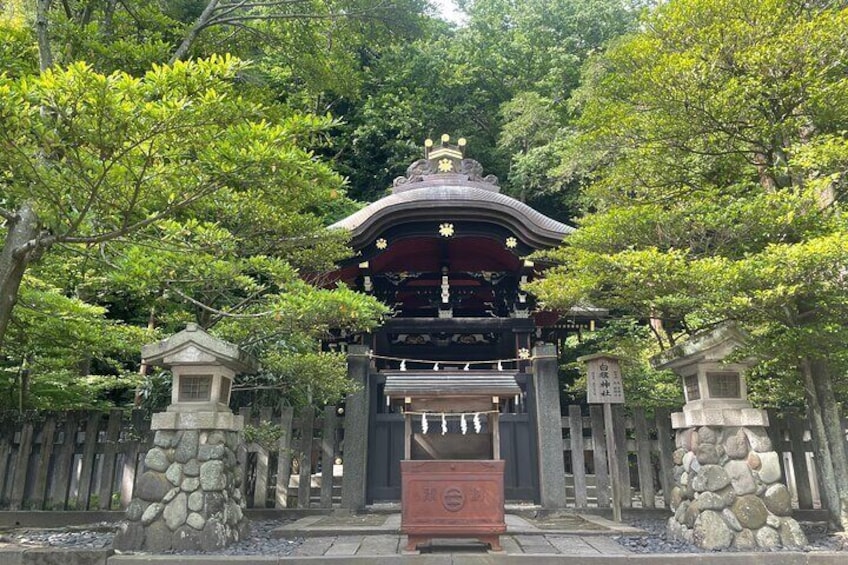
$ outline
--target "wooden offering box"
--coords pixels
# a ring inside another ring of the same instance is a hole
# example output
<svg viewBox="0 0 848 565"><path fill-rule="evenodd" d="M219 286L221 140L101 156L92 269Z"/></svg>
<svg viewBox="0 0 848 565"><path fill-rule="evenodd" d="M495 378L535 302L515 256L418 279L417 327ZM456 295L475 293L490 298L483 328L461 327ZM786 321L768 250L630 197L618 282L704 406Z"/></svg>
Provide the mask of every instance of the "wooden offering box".
<svg viewBox="0 0 848 565"><path fill-rule="evenodd" d="M506 532L504 517L504 462L500 460L470 460L410 461L401 461L402 489L402 531L408 535L407 549L411 550L433 538L475 538L491 546L494 551L501 551L499 535Z"/></svg>
<svg viewBox="0 0 848 565"><path fill-rule="evenodd" d="M401 461L402 503L401 531L409 536L406 550L413 550L435 538L476 538L496 551L501 551L499 536L506 531L504 516L504 462L500 459L499 410L501 397L510 397L521 393L513 374L496 371L445 373L395 373L387 376L385 392L389 399L401 401L405 417L405 460Z"/></svg>

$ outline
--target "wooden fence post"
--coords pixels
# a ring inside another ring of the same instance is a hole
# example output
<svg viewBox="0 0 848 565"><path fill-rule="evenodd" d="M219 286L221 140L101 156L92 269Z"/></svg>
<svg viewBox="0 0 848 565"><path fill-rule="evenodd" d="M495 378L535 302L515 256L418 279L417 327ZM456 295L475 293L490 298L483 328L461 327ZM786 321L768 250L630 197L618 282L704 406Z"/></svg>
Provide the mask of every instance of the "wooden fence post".
<svg viewBox="0 0 848 565"><path fill-rule="evenodd" d="M335 407L331 405L324 408L324 419L322 443L321 466L322 478L321 485L320 506L323 508L332 508L334 454L335 436L336 424L337 426Z"/></svg>
<svg viewBox="0 0 848 565"><path fill-rule="evenodd" d="M292 430L293 410L291 406L282 407L280 419L280 425L282 434L279 441L277 465L277 480L275 492L275 508L284 508L288 507L289 482L291 475L292 447Z"/></svg>
<svg viewBox="0 0 848 565"><path fill-rule="evenodd" d="M590 408L591 429L593 441L593 460L596 482L596 497L598 507L605 508L610 507L611 494L610 491L610 477L608 469L607 449L606 438L604 431L604 422L603 407L594 403Z"/></svg>
<svg viewBox="0 0 848 565"><path fill-rule="evenodd" d="M626 422L624 414L624 406L620 404L612 406L613 436L614 434L616 452L615 456L618 469L618 478L611 472L614 482L617 478L619 482L619 491L621 494L621 507L628 508L632 507L629 467L629 461L626 434Z"/></svg>
<svg viewBox="0 0 848 565"><path fill-rule="evenodd" d="M644 410L642 407L636 407L633 414L637 452L637 464L639 479L640 491L643 508L655 508L655 490L653 478L653 467L651 463L651 442Z"/></svg>
<svg viewBox="0 0 848 565"><path fill-rule="evenodd" d="M74 455L76 447L78 429L81 412L69 412L66 416L64 427L64 440L60 448L54 469L55 480L53 484L54 492L50 499L49 507L53 509L65 509L68 503Z"/></svg>
<svg viewBox="0 0 848 565"><path fill-rule="evenodd" d="M90 503L90 497L93 481L99 431L102 414L98 412L90 412L86 423L84 444L81 471L79 481L79 490L77 500L77 510L88 510Z"/></svg>
<svg viewBox="0 0 848 565"><path fill-rule="evenodd" d="M14 432L13 429L10 434L8 429L0 431L0 504L4 504L7 500L6 493L7 474L9 462L12 451L12 444Z"/></svg>
<svg viewBox="0 0 848 565"><path fill-rule="evenodd" d="M666 408L657 408L655 411L655 421L657 433L660 467L660 483L662 487L665 508L671 509L671 491L674 485L672 460L674 451L674 443L672 439L672 432L670 422L670 410Z"/></svg>
<svg viewBox="0 0 848 565"><path fill-rule="evenodd" d="M139 454L142 448L148 441L149 427L150 421L146 418L143 410L139 409L134 409L131 414L130 419L131 428L137 436L128 441L124 457L120 491L121 507L126 508L131 502L134 488L138 465Z"/></svg>
<svg viewBox="0 0 848 565"><path fill-rule="evenodd" d="M10 509L15 510L20 510L22 506L27 478L29 469L29 462L33 444L34 427L32 421L28 421L23 424L21 432L10 500Z"/></svg>
<svg viewBox="0 0 848 565"><path fill-rule="evenodd" d="M571 456L575 499L575 506L578 508L586 508L588 504L586 476L582 418L581 407L578 405L568 405L570 437Z"/></svg>
<svg viewBox="0 0 848 565"><path fill-rule="evenodd" d="M245 501L250 500L250 496L247 491L248 465L248 450L246 445L243 441L236 449L236 456L239 466L242 471L241 473L239 489ZM237 414L244 417L244 421L245 427L251 423L252 412L250 407L246 406L242 406L237 409Z"/></svg>
<svg viewBox="0 0 848 565"><path fill-rule="evenodd" d="M313 440L314 418L314 409L310 406L302 408L301 415L301 430L299 478L298 499L298 508L308 508L310 505L311 489L311 460Z"/></svg>
<svg viewBox="0 0 848 565"><path fill-rule="evenodd" d="M54 416L50 414L42 426L41 435L39 459L33 491L31 507L34 510L43 510L48 483L48 473L54 448L56 421Z"/></svg>
<svg viewBox="0 0 848 565"><path fill-rule="evenodd" d="M813 500L810 479L806 457L806 450L803 437L806 427L806 422L796 414L790 414L787 419L789 427L789 433L792 462L799 505L799 509L809 509L813 508Z"/></svg>
<svg viewBox="0 0 848 565"><path fill-rule="evenodd" d="M121 409L112 409L109 413L106 436L106 441L102 455L103 460L102 469L100 480L99 501L99 509L103 510L107 510L111 508L112 496L113 491L118 444L123 417Z"/></svg>
<svg viewBox="0 0 848 565"><path fill-rule="evenodd" d="M256 451L257 455L256 459L255 484L253 500L253 507L258 508L265 508L267 504L268 478L269 464L269 453L266 447L262 445L256 445ZM259 421L260 426L271 421L272 412L270 408L266 407L260 410Z"/></svg>

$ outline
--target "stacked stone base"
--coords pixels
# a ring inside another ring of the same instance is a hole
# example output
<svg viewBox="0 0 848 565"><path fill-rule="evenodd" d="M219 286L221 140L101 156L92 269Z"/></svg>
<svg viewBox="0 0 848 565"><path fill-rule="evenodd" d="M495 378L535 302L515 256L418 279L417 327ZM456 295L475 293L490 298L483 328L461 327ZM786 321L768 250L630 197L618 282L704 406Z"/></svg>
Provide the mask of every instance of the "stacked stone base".
<svg viewBox="0 0 848 565"><path fill-rule="evenodd" d="M791 518L791 495L781 481L779 457L772 447L764 428L759 426L718 427L700 426L677 431L674 474L675 484L671 494L672 508L676 513L668 522L667 528L670 536L710 550L729 548L742 549L789 547L802 547L808 542L797 521Z"/></svg>
<svg viewBox="0 0 848 565"><path fill-rule="evenodd" d="M241 472L236 455L240 432L219 430L159 430L155 433L154 446L145 457L146 471L138 478L133 498L126 512L126 521L121 524L113 543L115 549L121 551L211 551L222 548L244 537L247 532L248 523L243 513L244 503L239 487Z"/></svg>

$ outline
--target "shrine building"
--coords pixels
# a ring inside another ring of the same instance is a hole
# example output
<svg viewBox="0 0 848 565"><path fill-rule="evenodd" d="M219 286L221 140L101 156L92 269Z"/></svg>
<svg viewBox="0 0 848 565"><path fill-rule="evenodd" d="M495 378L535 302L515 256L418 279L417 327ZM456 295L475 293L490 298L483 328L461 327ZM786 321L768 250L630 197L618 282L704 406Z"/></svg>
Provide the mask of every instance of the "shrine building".
<svg viewBox="0 0 848 565"><path fill-rule="evenodd" d="M453 145L446 134L439 143L425 142L425 155L394 181L391 193L330 227L349 231L355 256L342 264L334 276L353 288L375 296L392 308L392 313L382 326L368 335L338 335L327 347L348 352L350 377L359 383L362 390L349 396L346 404L343 505L354 510L376 502L401 499L400 460L405 459L504 459L504 499L561 507L565 503L556 344L580 327L591 327L601 311L589 309L560 313L538 311L535 300L522 286L542 274L543 267L526 258L535 251L559 245L574 229L501 192L496 177L484 174L481 164L464 156L465 139ZM419 407L434 399L457 409L446 415L437 411L406 425L402 411L412 396ZM476 419L475 394L495 403L499 424L494 435Z"/></svg>

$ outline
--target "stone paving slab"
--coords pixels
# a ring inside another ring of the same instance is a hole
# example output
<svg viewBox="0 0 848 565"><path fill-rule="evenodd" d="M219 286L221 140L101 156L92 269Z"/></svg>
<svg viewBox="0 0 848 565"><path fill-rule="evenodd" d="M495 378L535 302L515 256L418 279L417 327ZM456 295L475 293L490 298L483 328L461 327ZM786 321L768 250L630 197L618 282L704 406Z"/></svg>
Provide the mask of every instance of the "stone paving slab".
<svg viewBox="0 0 848 565"><path fill-rule="evenodd" d="M326 551L323 555L328 556L351 556L356 555L361 546L361 542L351 543L334 542Z"/></svg>
<svg viewBox="0 0 848 565"><path fill-rule="evenodd" d="M569 555L599 555L602 553L599 550L582 538L574 536L549 536L545 536L550 543L560 554Z"/></svg>
<svg viewBox="0 0 848 565"><path fill-rule="evenodd" d="M526 552L528 552L528 548L538 548L540 547L545 549L544 553L557 553L556 551L546 537L541 535L528 535L520 535L512 536L521 548ZM534 549L533 553L538 553L539 551Z"/></svg>
<svg viewBox="0 0 848 565"><path fill-rule="evenodd" d="M274 529L270 534L272 538L334 536L349 534L372 535L400 533L401 514L396 513L378 515L350 516L341 515L331 516L308 516ZM557 534L570 535L625 534L636 535L645 533L643 530L609 520L599 516L584 514L573 514L569 515L578 526L557 528L555 518L551 518L553 525L548 524L542 529L531 520L515 514L505 514L505 520L508 534ZM580 522L585 522L585 527L580 526Z"/></svg>
<svg viewBox="0 0 848 565"><path fill-rule="evenodd" d="M364 537L360 550L361 555L396 555L399 551L400 540L399 536L391 535L375 535Z"/></svg>

